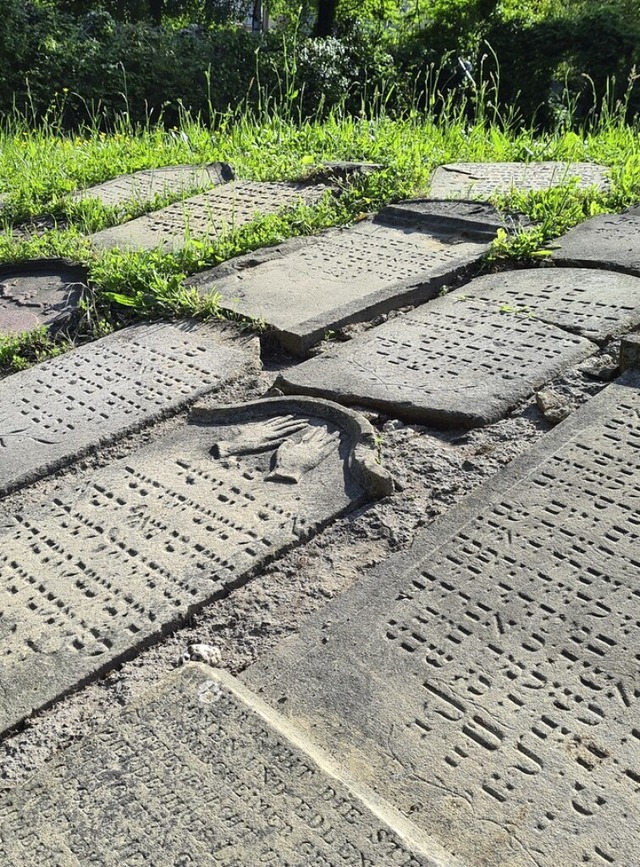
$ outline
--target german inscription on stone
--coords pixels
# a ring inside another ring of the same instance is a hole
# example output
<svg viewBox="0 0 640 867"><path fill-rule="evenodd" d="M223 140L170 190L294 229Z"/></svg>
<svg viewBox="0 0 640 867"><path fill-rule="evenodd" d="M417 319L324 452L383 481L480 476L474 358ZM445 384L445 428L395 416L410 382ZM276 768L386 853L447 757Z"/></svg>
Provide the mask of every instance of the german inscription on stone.
<svg viewBox="0 0 640 867"><path fill-rule="evenodd" d="M412 221L392 225L384 222L384 210L377 219L364 221L352 228L329 232L322 236L282 247L280 256L269 251L261 257L254 254L193 278L188 282L202 291L215 289L223 294L223 306L245 316L261 320L275 328L280 340L290 351L301 354L324 337L326 332L351 322L365 320L396 307L433 298L443 284L457 277L477 261L488 248L488 242L464 233L436 234Z"/></svg>
<svg viewBox="0 0 640 867"><path fill-rule="evenodd" d="M218 411L201 411L194 421L168 437L57 493L52 501L2 520L0 527L0 692L0 730L16 724L24 715L117 660L236 584L283 548L305 539L327 520L374 495L389 492L390 478L376 463L371 426L356 415L321 401L274 399Z"/></svg>
<svg viewBox="0 0 640 867"><path fill-rule="evenodd" d="M605 167L591 163L564 163L560 162L518 163L456 163L440 166L433 175L429 194L436 198L487 198L498 192L507 192L513 189L525 191L546 189L550 187L564 185L576 178L580 187L595 186L602 189L609 186L608 173Z"/></svg>
<svg viewBox="0 0 640 867"><path fill-rule="evenodd" d="M296 183L273 183L239 182L234 181L197 196L173 204L160 210L115 227L104 230L91 236L92 243L99 248L152 249L159 247L169 250L181 249L192 238L214 238L229 230L238 228L260 215L274 214L282 208L294 206L299 203L312 204L320 200L329 187L320 185L312 186Z"/></svg>
<svg viewBox="0 0 640 867"><path fill-rule="evenodd" d="M10 489L72 459L89 448L115 439L124 433L178 409L187 403L235 378L252 362L243 352L220 342L212 329L201 328L192 330L168 325L142 325L129 328L0 381L0 491Z"/></svg>
<svg viewBox="0 0 640 867"><path fill-rule="evenodd" d="M0 334L13 334L31 330L44 326L58 327L66 323L75 310L86 287L87 274L83 269L60 260L35 260L18 265L0 266Z"/></svg>
<svg viewBox="0 0 640 867"><path fill-rule="evenodd" d="M640 215L632 213L613 215L601 215L588 220L574 228L552 243L555 250L551 258L557 265L578 265L616 270L640 276Z"/></svg>
<svg viewBox="0 0 640 867"><path fill-rule="evenodd" d="M640 327L640 278L601 270L578 268L541 268L488 275L472 281L459 292L450 296L456 298L470 298L537 319L598 342L603 342L617 335Z"/></svg>
<svg viewBox="0 0 640 867"><path fill-rule="evenodd" d="M499 867L594 864L622 867L640 863L640 754L638 650L640 639L638 611L640 556L640 374L629 372L540 442L539 447L452 518L435 524L404 556L387 562L367 586L332 604L294 646L249 671L246 679L293 718L300 718L322 744L365 770L390 801L469 864Z"/></svg>
<svg viewBox="0 0 640 867"><path fill-rule="evenodd" d="M399 417L445 425L474 426L496 421L543 384L596 351L596 344L512 310L461 296L437 299L407 315L397 317L363 336L333 349L289 370L278 378L277 383L285 392L323 395L340 402L361 404L394 413Z"/></svg>
<svg viewBox="0 0 640 867"><path fill-rule="evenodd" d="M95 198L107 206L116 206L131 200L146 202L153 200L157 196L166 196L218 185L233 179L233 171L227 163L213 163L206 165L187 165L169 166L143 170L128 175L120 176L87 189L77 191L73 195L73 199Z"/></svg>
<svg viewBox="0 0 640 867"><path fill-rule="evenodd" d="M394 827L396 816L386 816L384 807L370 808L350 787L319 764L324 758L316 749L311 754L279 727L279 718L231 678L202 665L191 665L158 683L136 706L59 759L55 760L19 791L0 800L0 860L11 867L26 867L34 864L67 866L91 863L121 865L150 864L160 867L193 864L202 867L246 867L271 863L280 867L363 867L438 867L443 862L420 853L420 841L406 840Z"/></svg>

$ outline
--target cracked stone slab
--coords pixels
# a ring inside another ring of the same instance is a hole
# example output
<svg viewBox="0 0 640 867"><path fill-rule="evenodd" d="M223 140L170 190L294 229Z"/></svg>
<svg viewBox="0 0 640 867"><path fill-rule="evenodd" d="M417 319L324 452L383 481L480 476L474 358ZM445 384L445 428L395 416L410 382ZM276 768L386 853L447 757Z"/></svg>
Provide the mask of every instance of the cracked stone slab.
<svg viewBox="0 0 640 867"><path fill-rule="evenodd" d="M205 867L242 867L267 863L297 867L313 865L367 865L371 867L454 867L453 859L378 796L359 783L280 716L230 676L203 665L192 664L160 680L147 694L81 743L65 751L16 792L0 798L0 859L13 867L47 863L67 867L91 863L128 865L151 864L161 867L195 864Z"/></svg>
<svg viewBox="0 0 640 867"><path fill-rule="evenodd" d="M554 252L550 258L558 266L579 266L608 269L640 276L640 214L629 212L624 214L602 215L589 219L575 227L563 236L553 241Z"/></svg>
<svg viewBox="0 0 640 867"><path fill-rule="evenodd" d="M0 381L0 494L16 488L65 464L91 449L115 440L126 433L174 412L206 393L222 388L256 363L252 355L224 342L214 328L203 326L143 325L125 329Z"/></svg>
<svg viewBox="0 0 640 867"><path fill-rule="evenodd" d="M466 863L488 867L585 863L623 867L640 862L640 817L636 808L640 776L638 576L640 572L640 372L631 370L548 434L538 445L444 519L436 522L404 553L381 564L368 578L313 617L295 640L283 643L240 678L343 762Z"/></svg>
<svg viewBox="0 0 640 867"><path fill-rule="evenodd" d="M64 260L52 259L42 259L0 266L0 335L14 334L35 329L44 326L55 328L61 327L70 320L87 288L87 274L85 269Z"/></svg>
<svg viewBox="0 0 640 867"><path fill-rule="evenodd" d="M17 724L27 715L103 672L178 625L203 606L240 585L279 552L308 539L329 520L391 490L391 477L376 462L373 428L356 414L325 401L274 398L216 410L199 409L178 431L77 482L58 489L53 499L0 521L0 692L0 732Z"/></svg>
<svg viewBox="0 0 640 867"><path fill-rule="evenodd" d="M186 165L168 166L143 170L130 174L120 176L86 189L76 191L71 197L75 200L90 198L96 199L106 206L117 206L131 200L143 202L151 201L154 197L187 192L195 189L215 186L233 180L234 176L232 168L227 163L215 162L204 165Z"/></svg>
<svg viewBox="0 0 640 867"><path fill-rule="evenodd" d="M310 205L318 203L330 186L280 182L269 183L232 181L202 194L171 205L118 226L106 229L90 236L91 243L98 248L108 249L116 247L129 250L139 250L161 248L169 251L182 249L189 238L214 238L228 230L236 229L250 222L258 216L274 214L283 208L295 206L300 203Z"/></svg>
<svg viewBox="0 0 640 867"><path fill-rule="evenodd" d="M544 384L597 351L596 343L509 309L456 293L431 302L407 314L399 316L345 344L340 345L278 376L276 385L286 393L315 394L345 403L373 407L401 418L447 426L473 427L497 421Z"/></svg>
<svg viewBox="0 0 640 867"><path fill-rule="evenodd" d="M460 291L452 294L452 298L468 298L494 305L498 308L523 314L600 343L640 327L640 281L637 277L592 269L568 267L529 269L487 275L473 280Z"/></svg>
<svg viewBox="0 0 640 867"><path fill-rule="evenodd" d="M441 166L436 169L431 181L430 195L436 198L487 198L499 192L503 193L515 189L523 191L544 190L554 186L563 185L576 178L580 188L595 186L606 190L609 186L608 170L604 167L593 163L533 162L528 163L506 162L495 163L454 163Z"/></svg>
<svg viewBox="0 0 640 867"><path fill-rule="evenodd" d="M329 331L357 321L365 321L399 306L418 303L434 298L442 286L466 273L488 249L487 236L478 237L473 225L467 224L467 231L437 233L422 225L419 214L410 210L403 212L403 220L397 221L397 206L393 211L393 223L386 220L387 210L352 227L328 232L320 236L287 242L278 248L250 254L190 278L188 285L203 293L215 290L222 294L221 307L272 326L283 346L293 353L303 355Z"/></svg>

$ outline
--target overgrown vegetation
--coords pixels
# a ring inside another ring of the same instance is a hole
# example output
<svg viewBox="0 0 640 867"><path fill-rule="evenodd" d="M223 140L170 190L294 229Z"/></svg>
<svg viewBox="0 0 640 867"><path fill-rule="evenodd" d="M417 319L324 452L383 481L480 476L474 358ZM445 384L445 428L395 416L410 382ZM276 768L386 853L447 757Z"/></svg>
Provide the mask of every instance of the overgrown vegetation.
<svg viewBox="0 0 640 867"><path fill-rule="evenodd" d="M0 370L17 369L68 348L70 341L94 338L143 316L219 316L217 296L204 299L183 286L187 275L261 246L355 220L393 200L426 193L433 169L444 162L531 160L595 161L611 167L610 191L582 190L571 184L542 193L514 194L496 201L499 206L528 214L536 223L528 230L501 233L493 246L487 268L505 260L540 261L553 238L590 215L618 211L640 199L640 134L634 112L637 79L633 72L619 96L612 78L602 84L603 98L594 102L598 88L590 83L592 103L586 112L575 89L550 90L525 123L521 109L500 101L507 85L499 76L495 54L472 61L493 26L519 28L526 11L527 28L593 13L587 0L558 8L553 0L533 6L529 0L441 0L433 5L416 2L411 23L394 2L339 4L335 38L314 41L304 34L312 27L313 13L285 16L283 31L257 41L251 34L205 22L197 29L153 28L144 20L116 20L117 9L93 14L90 30L59 4L0 2L9 16L35 14L36 34L4 28L0 40L16 39L17 68L29 68L29 82L0 76L0 103L14 86L16 103L0 120L0 194L3 199L0 263L46 256L67 258L87 265L92 288L69 334L48 335L43 332L0 340ZM305 177L325 160L359 160L380 163L384 168L313 207L300 206L215 237L190 237L180 252L98 252L90 246L86 234L126 220L169 201L131 202L117 209L70 198L73 191L143 167L219 160L231 163L240 179L279 180ZM14 227L46 213L51 221L45 231L16 235ZM189 63L205 83L191 112L179 92L195 94ZM203 64L199 51L216 44L221 51L216 68ZM95 89L95 97L65 76L79 74L95 61L84 82ZM155 103L144 99L151 78L164 86ZM85 51L68 52L67 38L91 40ZM177 62L176 45L190 39L186 62ZM171 74L186 76L172 97ZM355 28L353 21L363 9L369 16ZM225 68L223 59L239 49L233 64ZM28 47L35 38L39 48L30 60ZM51 95L51 81L68 82ZM62 29L51 39L51 22Z"/></svg>

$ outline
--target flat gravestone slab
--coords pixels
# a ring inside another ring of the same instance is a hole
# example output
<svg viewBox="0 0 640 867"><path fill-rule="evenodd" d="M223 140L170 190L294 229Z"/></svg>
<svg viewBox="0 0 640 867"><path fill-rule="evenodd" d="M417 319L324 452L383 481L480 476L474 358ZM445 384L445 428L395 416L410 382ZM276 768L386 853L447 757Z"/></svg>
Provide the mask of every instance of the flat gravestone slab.
<svg viewBox="0 0 640 867"><path fill-rule="evenodd" d="M91 449L116 439L124 434L178 410L189 402L232 381L254 363L249 355L221 341L213 328L161 324L130 327L0 381L0 494L17 487L65 464Z"/></svg>
<svg viewBox="0 0 640 867"><path fill-rule="evenodd" d="M591 163L536 162L528 163L496 162L498 163L454 163L438 167L433 174L430 189L430 195L436 198L486 198L498 193L508 192L513 189L524 191L541 190L566 184L577 177L579 188L594 186L605 190L609 185L608 172L605 167Z"/></svg>
<svg viewBox="0 0 640 867"><path fill-rule="evenodd" d="M351 780L347 774L233 678L202 665L191 665L163 679L138 702L90 737L55 760L18 791L0 799L0 856L2 863L16 867L38 864L66 867L90 863L116 865L152 864L156 867L196 864L202 867L245 867L262 864L307 867L314 865L367 865L371 867L454 867L424 852L440 848L378 797Z"/></svg>
<svg viewBox="0 0 640 867"><path fill-rule="evenodd" d="M437 232L462 232L472 236L477 240L483 239L489 241L494 240L499 229L521 224L525 218L521 215L510 215L506 217L490 204L473 200L420 198L421 199L406 200L386 207L381 213L386 221L414 221L424 227Z"/></svg>
<svg viewBox="0 0 640 867"><path fill-rule="evenodd" d="M90 198L97 199L106 206L116 206L131 200L147 202L158 196L164 196L186 192L199 188L205 188L225 183L233 179L234 173L229 164L217 162L205 165L188 165L168 166L138 171L134 173L117 177L89 188L77 191L71 196L75 200Z"/></svg>
<svg viewBox="0 0 640 867"><path fill-rule="evenodd" d="M323 395L340 402L370 406L401 418L449 426L477 426L497 421L542 385L595 352L598 345L526 315L462 296L437 299L408 314L397 317L346 344L342 344L280 375L275 383L286 393Z"/></svg>
<svg viewBox="0 0 640 867"><path fill-rule="evenodd" d="M304 729L419 825L468 864L489 867L562 864L629 865L640 863L640 815L637 805L640 778L638 577L640 572L640 373L627 373L543 439L533 451L456 510L455 516L434 523L406 554L386 561L368 581L320 612L298 639L241 675L243 680Z"/></svg>
<svg viewBox="0 0 640 867"><path fill-rule="evenodd" d="M557 266L574 265L615 270L640 276L640 215L628 214L602 215L587 220L553 242L554 252L550 258Z"/></svg>
<svg viewBox="0 0 640 867"><path fill-rule="evenodd" d="M87 283L86 270L62 260L34 260L14 265L0 266L0 336L33 330L42 326L60 327L67 323L79 304Z"/></svg>
<svg viewBox="0 0 640 867"><path fill-rule="evenodd" d="M515 311L601 343L613 337L640 327L640 281L637 277L581 268L541 268L491 274L473 280L459 292L453 293L450 297L468 298L492 304L502 309Z"/></svg>
<svg viewBox="0 0 640 867"><path fill-rule="evenodd" d="M418 303L435 297L441 287L467 271L488 249L488 242L465 232L437 234L413 221L396 224L386 223L384 210L376 219L368 219L351 228L328 232L322 236L293 241L277 249L242 257L189 279L188 284L203 293L214 289L222 294L222 307L273 327L280 342L292 353L304 354L309 347L323 339L327 332L353 322L366 320L401 305Z"/></svg>
<svg viewBox="0 0 640 867"><path fill-rule="evenodd" d="M233 181L210 191L173 204L163 209L91 235L90 239L94 246L107 249L116 247L129 250L162 248L166 250L177 250L183 248L189 238L213 238L229 230L238 228L250 222L259 215L275 214L282 208L294 206L301 202L309 205L319 202L329 187L322 185L308 185L297 183L265 183Z"/></svg>
<svg viewBox="0 0 640 867"><path fill-rule="evenodd" d="M271 399L235 407L198 412L189 425L84 480L57 491L53 501L0 521L0 693L0 731L16 724L34 708L41 707L147 644L206 604L240 584L282 550L304 541L333 517L391 489L390 477L376 463L372 428L355 414L324 401Z"/></svg>

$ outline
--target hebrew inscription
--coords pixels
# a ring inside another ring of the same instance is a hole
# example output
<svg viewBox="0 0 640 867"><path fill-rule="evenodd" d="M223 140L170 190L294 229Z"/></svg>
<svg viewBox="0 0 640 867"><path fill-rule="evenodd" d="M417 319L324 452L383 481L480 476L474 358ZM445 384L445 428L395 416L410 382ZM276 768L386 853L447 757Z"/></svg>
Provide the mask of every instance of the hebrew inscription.
<svg viewBox="0 0 640 867"><path fill-rule="evenodd" d="M44 326L58 327L67 322L79 303L86 288L87 276L85 270L60 260L45 260L27 262L20 265L0 266L0 335L28 331Z"/></svg>
<svg viewBox="0 0 640 867"><path fill-rule="evenodd" d="M606 271L578 268L543 268L488 275L475 280L450 297L479 299L498 308L507 309L529 316L602 343L614 336L640 327L640 278Z"/></svg>
<svg viewBox="0 0 640 867"><path fill-rule="evenodd" d="M210 191L174 204L121 225L104 230L91 236L92 243L100 248L151 249L159 247L169 250L181 249L190 238L214 238L229 230L238 228L260 215L274 214L282 208L294 206L299 203L312 204L319 202L328 187L320 185L312 186L296 183L266 183L233 181Z"/></svg>
<svg viewBox="0 0 640 867"><path fill-rule="evenodd" d="M304 635L284 663L273 659L248 674L247 680L297 715L338 754L363 750L376 782L400 809L412 809L412 820L447 844L467 863L494 867L559 864L630 865L640 860L640 754L638 652L640 633L638 610L640 563L640 376L636 371L602 393L542 443L535 453L452 519L433 526L398 565L393 559L380 569L374 585L322 612L323 622L346 623L323 632L317 644Z"/></svg>
<svg viewBox="0 0 640 867"><path fill-rule="evenodd" d="M608 173L606 168L592 163L563 163L559 162L521 163L454 163L438 167L433 175L429 194L436 198L486 198L498 192L507 192L513 188L524 191L546 189L550 187L564 185L574 180L582 187L596 186L602 189L609 187Z"/></svg>
<svg viewBox="0 0 640 867"><path fill-rule="evenodd" d="M0 801L0 860L15 867L38 864L75 865L92 863L128 865L151 864L161 867L196 864L206 867L246 867L265 863L291 866L360 867L437 867L441 862L424 855L393 828L394 815L387 817L382 807L375 813L343 781L319 766L322 756L315 750L315 758L278 727L278 717L258 703L231 678L202 665L192 665L165 679L135 707L45 769L21 791Z"/></svg>
<svg viewBox="0 0 640 867"><path fill-rule="evenodd" d="M463 296L438 299L405 316L400 316L371 331L366 335L309 360L280 376L276 382L285 392L316 394L347 403L358 403L393 412L399 417L450 425L474 426L497 420L544 383L596 351L594 343L509 309L505 310Z"/></svg>
<svg viewBox="0 0 640 867"><path fill-rule="evenodd" d="M488 248L488 242L470 238L464 233L436 234L409 221L401 225L388 225L383 220L384 211L379 219L365 221L352 228L327 233L304 244L296 242L290 251L276 258L268 254L262 261L254 255L239 259L235 268L232 263L193 278L188 282L203 292L215 287L223 296L222 306L243 315L262 320L276 329L280 340L290 351L302 354L314 343L322 339L327 331L350 322L362 320L403 304L432 299L443 284L461 274L480 258Z"/></svg>
<svg viewBox="0 0 640 867"><path fill-rule="evenodd" d="M168 166L138 171L132 174L120 176L89 188L75 192L72 197L77 200L85 198L95 198L108 206L116 206L130 200L145 202L150 201L156 196L166 196L170 194L178 194L199 188L204 188L224 183L233 179L233 171L227 163L213 163L206 165L190 165Z"/></svg>
<svg viewBox="0 0 640 867"><path fill-rule="evenodd" d="M356 415L317 401L275 400L217 412L201 411L197 419L172 435L59 492L51 501L0 522L0 610L3 616L0 637L0 730L17 722L21 717L148 640L246 577L283 547L307 538L331 517L389 489L389 476L373 462L372 432Z"/></svg>
<svg viewBox="0 0 640 867"><path fill-rule="evenodd" d="M240 351L221 343L212 329L193 329L162 325L143 325L126 329L0 381L0 491L10 489L72 459L90 447L104 443L177 409L207 392L214 390L237 376L250 365L251 359Z"/></svg>

